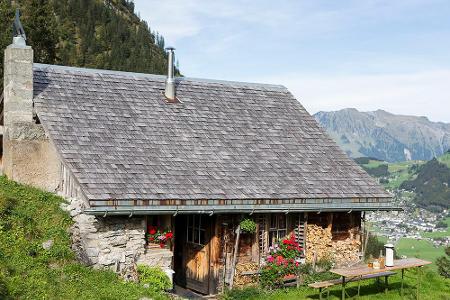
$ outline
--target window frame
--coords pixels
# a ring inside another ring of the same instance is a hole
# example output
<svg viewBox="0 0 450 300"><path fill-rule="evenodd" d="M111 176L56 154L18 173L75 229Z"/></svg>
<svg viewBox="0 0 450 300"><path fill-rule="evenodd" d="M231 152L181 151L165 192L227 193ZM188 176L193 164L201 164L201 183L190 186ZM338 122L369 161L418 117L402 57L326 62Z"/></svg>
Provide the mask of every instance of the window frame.
<svg viewBox="0 0 450 300"><path fill-rule="evenodd" d="M285 214L271 214L269 215L268 230L268 246L270 247L274 245L284 238L286 238L288 234L288 216Z"/></svg>
<svg viewBox="0 0 450 300"><path fill-rule="evenodd" d="M204 216L202 215L188 215L186 219L186 242L201 246L205 246L206 244L206 236L207 228L203 226L208 223L204 221Z"/></svg>

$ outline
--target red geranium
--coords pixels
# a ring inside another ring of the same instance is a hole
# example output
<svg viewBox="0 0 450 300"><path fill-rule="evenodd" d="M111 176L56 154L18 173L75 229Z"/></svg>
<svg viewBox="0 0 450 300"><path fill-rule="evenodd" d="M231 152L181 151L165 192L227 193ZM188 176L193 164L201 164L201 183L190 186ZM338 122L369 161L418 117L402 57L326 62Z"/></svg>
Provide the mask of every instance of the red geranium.
<svg viewBox="0 0 450 300"><path fill-rule="evenodd" d="M171 232L167 232L165 235L166 239L169 239L173 238L173 233Z"/></svg>
<svg viewBox="0 0 450 300"><path fill-rule="evenodd" d="M152 226L149 226L148 231L149 234L153 235L157 233L157 231L156 227Z"/></svg>

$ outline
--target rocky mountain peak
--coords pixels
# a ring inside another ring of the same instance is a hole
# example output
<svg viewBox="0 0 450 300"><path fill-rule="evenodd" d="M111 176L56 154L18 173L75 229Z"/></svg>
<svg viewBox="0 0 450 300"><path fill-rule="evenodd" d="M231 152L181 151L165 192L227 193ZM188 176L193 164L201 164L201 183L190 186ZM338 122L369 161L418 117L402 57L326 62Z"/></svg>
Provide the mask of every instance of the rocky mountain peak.
<svg viewBox="0 0 450 300"><path fill-rule="evenodd" d="M420 116L397 115L380 109L375 111L367 112L361 112L354 108L348 108L337 111L327 112L322 111L315 114L315 118L327 131L331 136L344 150L350 157L372 157L391 162L395 162L409 160L428 160L436 156L443 155L450 147L450 124L439 122L432 122L426 117Z"/></svg>

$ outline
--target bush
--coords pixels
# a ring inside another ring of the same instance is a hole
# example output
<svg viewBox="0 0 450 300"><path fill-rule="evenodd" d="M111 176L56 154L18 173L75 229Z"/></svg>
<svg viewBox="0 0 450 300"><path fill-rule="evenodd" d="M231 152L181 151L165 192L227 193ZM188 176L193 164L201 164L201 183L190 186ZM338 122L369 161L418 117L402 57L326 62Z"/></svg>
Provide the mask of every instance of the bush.
<svg viewBox="0 0 450 300"><path fill-rule="evenodd" d="M381 251L385 250L384 249L384 244L383 242L379 240L377 236L373 234L369 234L366 248L365 253L365 257L366 261L370 257L378 257Z"/></svg>
<svg viewBox="0 0 450 300"><path fill-rule="evenodd" d="M334 261L332 259L328 258L320 258L316 263L316 267L324 272L326 272L330 270L334 265Z"/></svg>
<svg viewBox="0 0 450 300"><path fill-rule="evenodd" d="M0 269L0 299L5 299L3 300L10 299L7 286L6 285L4 278L4 276Z"/></svg>
<svg viewBox="0 0 450 300"><path fill-rule="evenodd" d="M17 202L16 199L2 195L0 193L0 215L4 215L9 214L16 205Z"/></svg>
<svg viewBox="0 0 450 300"><path fill-rule="evenodd" d="M447 247L445 250L446 256L439 257L436 261L436 265L438 266L438 271L440 275L446 278L450 278L450 247Z"/></svg>
<svg viewBox="0 0 450 300"><path fill-rule="evenodd" d="M448 228L448 224L444 221L440 221L436 224L436 228Z"/></svg>
<svg viewBox="0 0 450 300"><path fill-rule="evenodd" d="M151 267L144 265L138 265L137 269L139 276L139 282L142 284L148 284L149 288L155 292L168 290L172 289L172 285L170 280L164 271L157 267Z"/></svg>

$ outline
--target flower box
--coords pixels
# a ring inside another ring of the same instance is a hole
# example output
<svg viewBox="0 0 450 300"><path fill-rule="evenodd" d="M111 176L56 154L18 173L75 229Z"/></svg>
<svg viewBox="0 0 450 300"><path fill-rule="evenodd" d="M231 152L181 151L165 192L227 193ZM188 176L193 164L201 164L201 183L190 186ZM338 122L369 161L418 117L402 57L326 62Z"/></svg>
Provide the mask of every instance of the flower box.
<svg viewBox="0 0 450 300"><path fill-rule="evenodd" d="M164 231L159 229L155 226L148 226L146 236L146 240L148 244L147 247L150 248L169 248L169 247L174 236L172 232L169 230Z"/></svg>

